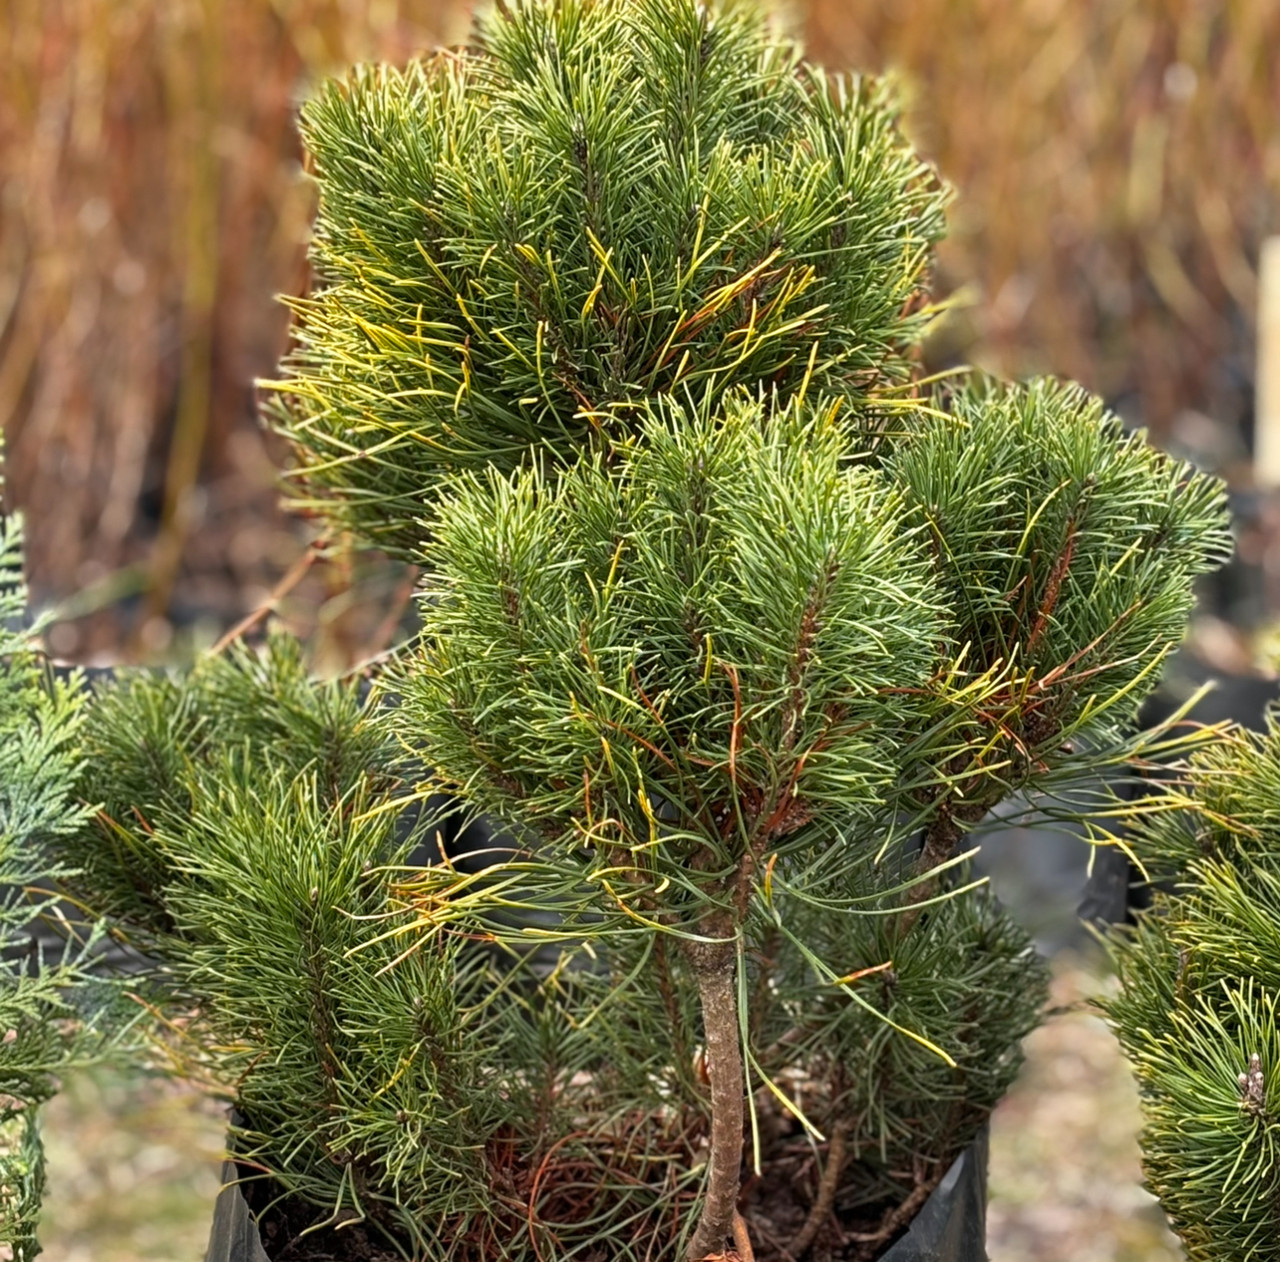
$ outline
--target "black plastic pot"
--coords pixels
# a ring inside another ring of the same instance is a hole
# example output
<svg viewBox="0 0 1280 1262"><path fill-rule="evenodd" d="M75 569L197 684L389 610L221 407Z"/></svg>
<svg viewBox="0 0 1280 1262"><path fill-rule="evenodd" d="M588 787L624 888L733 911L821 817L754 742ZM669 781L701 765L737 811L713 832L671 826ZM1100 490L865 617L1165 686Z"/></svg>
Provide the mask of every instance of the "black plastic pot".
<svg viewBox="0 0 1280 1262"><path fill-rule="evenodd" d="M972 1144L957 1158L909 1226L907 1232L882 1257L881 1262L989 1262L985 1247L987 1195L988 1130L984 1127Z"/></svg>
<svg viewBox="0 0 1280 1262"><path fill-rule="evenodd" d="M985 1243L988 1137L985 1129L955 1161L899 1240L881 1258L881 1262L987 1262ZM230 1161L223 1167L224 1186L217 1200L206 1262L272 1262L260 1241L257 1224L235 1180L238 1168Z"/></svg>
<svg viewBox="0 0 1280 1262"><path fill-rule="evenodd" d="M261 1243L257 1224L237 1184L233 1182L238 1176L238 1169L234 1162L224 1162L222 1175L223 1185L216 1202L206 1262L271 1262Z"/></svg>

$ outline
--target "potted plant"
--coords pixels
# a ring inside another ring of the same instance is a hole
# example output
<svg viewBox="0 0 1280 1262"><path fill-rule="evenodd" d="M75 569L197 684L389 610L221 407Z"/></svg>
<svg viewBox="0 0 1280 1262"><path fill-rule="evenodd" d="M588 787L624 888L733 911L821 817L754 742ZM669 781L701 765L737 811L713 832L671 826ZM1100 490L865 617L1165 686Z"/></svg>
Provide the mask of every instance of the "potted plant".
<svg viewBox="0 0 1280 1262"><path fill-rule="evenodd" d="M980 1257L980 1220L961 1246L898 1239L946 1210L930 1197L966 1151L1010 1081L1044 995L1044 970L1027 937L967 872L966 834L1012 792L1070 795L1168 738L1124 729L1182 631L1194 581L1229 549L1221 487L1154 451L1078 387L973 381L930 389L916 368L930 250L943 230L944 191L899 133L891 91L878 81L825 77L747 4L711 9L683 0L564 0L497 5L470 45L400 71L376 66L329 87L303 111L320 198L314 276L272 412L295 452L294 500L308 512L423 566L420 637L355 680L317 684L289 638L202 659L186 676L125 675L98 690L85 723L79 796L96 814L58 847L73 895L155 963L146 1000L167 1021L172 1054L234 1099L233 1149L257 1234L235 1246L283 1258L560 1259Z"/></svg>
<svg viewBox="0 0 1280 1262"><path fill-rule="evenodd" d="M27 1262L40 1252L35 1238L44 1184L44 1164L37 1117L38 1107L56 1091L59 1071L103 1052L114 1009L103 985L92 982L83 966L92 942L53 952L30 932L34 918L52 909L51 882L62 874L49 861L48 846L84 824L87 813L73 796L78 768L76 740L84 702L75 680L56 680L47 669L34 631L25 628L26 594L22 573L22 530L19 516L0 513L0 1251L17 1262ZM0 452L0 489L3 493L3 464Z"/></svg>
<svg viewBox="0 0 1280 1262"><path fill-rule="evenodd" d="M1280 945L1280 841L1276 821L1280 734L1272 717L1264 734L1241 732L1199 753L1177 787L1176 808L1146 821L1133 837L1133 849L1153 883L1151 907L1137 914L1137 926L1115 932L1111 943L1122 989L1103 1004L1139 1081L1145 1122L1142 1145L1145 1176L1194 1262L1261 1262L1280 1257L1280 1173L1276 1155L1280 1046L1277 1039L1277 949Z"/></svg>

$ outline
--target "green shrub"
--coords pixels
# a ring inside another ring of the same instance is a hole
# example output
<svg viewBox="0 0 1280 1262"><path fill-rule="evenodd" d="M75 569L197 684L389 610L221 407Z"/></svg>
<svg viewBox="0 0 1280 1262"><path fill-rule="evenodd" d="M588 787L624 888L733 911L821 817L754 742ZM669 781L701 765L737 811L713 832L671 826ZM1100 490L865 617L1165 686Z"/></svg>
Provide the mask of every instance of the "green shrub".
<svg viewBox="0 0 1280 1262"><path fill-rule="evenodd" d="M314 294L304 304L274 416L294 448L301 504L422 565L422 636L362 682L312 683L290 641L201 661L187 677L127 676L100 690L85 730L81 797L103 809L62 846L79 897L155 958L157 1006L182 1016L178 1050L237 1101L237 1151L266 1176L286 1220L423 1259L703 1258L747 1241L800 1256L830 1233L833 1211L877 1252L970 1141L1008 1084L1044 994L1045 974L1025 935L969 876L961 839L1012 792L1070 792L1148 747L1124 731L1182 631L1194 584L1229 548L1221 487L1153 451L1077 388L976 382L928 393L912 351L929 313L921 291L944 197L900 136L882 84L826 79L743 3L709 11L686 0L529 0L488 17L471 47L400 71L369 68L326 90L305 114L321 190Z"/></svg>
<svg viewBox="0 0 1280 1262"><path fill-rule="evenodd" d="M1135 840L1135 851L1161 886L1135 929L1116 936L1113 952L1124 988L1105 1005L1141 1087L1145 1125L1142 1138L1144 1172L1194 1262L1263 1262L1280 1257L1280 1086L1276 1009L1280 994L1280 734L1273 719L1265 736L1240 733L1197 756L1178 808L1151 819Z"/></svg>

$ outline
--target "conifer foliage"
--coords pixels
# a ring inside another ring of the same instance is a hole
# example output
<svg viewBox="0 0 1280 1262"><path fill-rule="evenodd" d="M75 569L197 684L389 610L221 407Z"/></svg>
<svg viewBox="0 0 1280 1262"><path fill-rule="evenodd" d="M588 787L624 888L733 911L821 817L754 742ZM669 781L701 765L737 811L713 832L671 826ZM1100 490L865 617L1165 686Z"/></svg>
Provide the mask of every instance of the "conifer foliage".
<svg viewBox="0 0 1280 1262"><path fill-rule="evenodd" d="M98 690L85 731L80 797L100 809L60 845L75 894L154 961L153 1007L182 1016L175 1051L237 1101L236 1149L266 1181L267 1230L302 1255L464 1262L641 1259L875 1257L900 1231L1007 1088L1044 995L1044 970L1024 934L968 875L961 838L1013 791L1065 788L1144 749L1122 729L1182 631L1193 584L1229 547L1220 487L1152 450L1077 388L977 382L929 395L913 369L931 244L941 232L942 190L900 136L885 84L824 77L745 2L709 9L688 0L523 0L499 4L468 47L403 70L365 69L326 89L304 114L321 194L315 269L274 413L294 447L300 504L423 565L422 634L362 688L312 683L289 640L202 661L187 677L128 676Z"/></svg>
<svg viewBox="0 0 1280 1262"><path fill-rule="evenodd" d="M298 306L299 328L275 416L298 453L297 496L383 547L411 555L419 542L422 495L454 469L518 466L531 451L570 461L586 446L604 449L642 420L644 400L681 389L712 397L736 385L764 383L786 394L803 380L845 393L857 413L900 402L908 376L908 352L926 317L922 291L930 248L942 234L944 198L937 179L900 136L891 92L879 81L830 79L767 29L752 3L705 6L642 1L498 7L477 29L475 45L405 69L370 67L325 90L304 108L303 125L321 192L313 255L318 290Z"/></svg>
<svg viewBox="0 0 1280 1262"><path fill-rule="evenodd" d="M1117 936L1113 947L1123 991L1105 1005L1141 1085L1145 1126L1142 1138L1144 1171L1194 1262L1272 1262L1280 1256L1280 991L1280 730L1274 716L1265 735L1241 734L1202 752L1194 761L1181 809L1150 819L1133 842L1157 886L1153 906L1134 929Z"/></svg>
<svg viewBox="0 0 1280 1262"><path fill-rule="evenodd" d="M7 1245L18 1262L36 1256L35 1231L43 1186L43 1162L35 1109L56 1090L56 1073L89 1038L89 1029L80 1025L75 993L85 980L73 955L45 957L27 927L41 910L40 890L48 891L51 877L46 846L76 829L85 816L71 796L77 765L76 737L81 705L73 687L52 680L31 634L25 630L26 596L22 573L21 521L0 511L0 1245Z"/></svg>
<svg viewBox="0 0 1280 1262"><path fill-rule="evenodd" d="M499 988L483 985L486 961L452 938L397 962L398 947L380 933L388 899L387 872L407 863L423 832L385 807L401 781L392 771L389 745L354 685L312 683L297 642L277 635L261 655L245 650L203 660L184 677L129 672L100 687L82 734L85 763L77 791L100 809L62 848L79 869L66 883L79 902L103 913L119 939L161 966L149 999L164 1015L181 1016L183 1034L167 1050L196 1079L232 1093L242 1118L236 1151L313 1205L399 1227L412 1242L433 1223L487 1215L480 1196L483 1144L504 1118L495 1098L501 1082L482 1072L508 1036L485 1015L485 1004L502 1006Z"/></svg>

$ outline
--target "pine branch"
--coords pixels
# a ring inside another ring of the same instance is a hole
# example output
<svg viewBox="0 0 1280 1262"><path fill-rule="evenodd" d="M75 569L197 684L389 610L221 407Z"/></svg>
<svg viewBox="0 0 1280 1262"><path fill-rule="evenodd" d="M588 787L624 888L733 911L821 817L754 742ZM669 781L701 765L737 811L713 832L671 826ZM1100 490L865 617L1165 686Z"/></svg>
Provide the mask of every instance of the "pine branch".
<svg viewBox="0 0 1280 1262"><path fill-rule="evenodd" d="M1241 733L1201 750L1180 783L1173 782L1164 812L1149 816L1130 843L1156 882L1153 905L1132 931L1117 931L1112 946L1122 991L1103 1005L1140 1082L1145 1124L1142 1139L1144 1172L1194 1262L1275 1258L1280 1221L1280 1167L1270 1135L1277 1105L1273 1068L1280 1060L1276 1020L1280 981L1272 952L1280 948L1280 795L1280 733L1272 720L1264 736Z"/></svg>
<svg viewBox="0 0 1280 1262"><path fill-rule="evenodd" d="M1008 1088L1046 989L1031 943L971 878L957 842L1012 792L1058 794L1053 813L1097 804L1080 785L1103 770L1209 741L1124 733L1184 626L1194 584L1229 548L1221 486L1158 454L1076 387L979 381L921 400L914 347L930 315L923 287L946 196L901 136L890 89L809 68L751 5L668 0L509 0L481 23L471 45L398 70L372 66L324 89L303 113L321 203L312 246L316 291L295 305L296 335L271 412L294 449L294 503L422 565L422 639L375 671L375 692L310 680L300 646L275 633L262 653L233 644L180 675L125 674L96 691L81 733L76 795L96 812L63 819L42 794L65 770L24 718L15 783L63 862L65 888L158 963L148 1001L173 1033L173 1057L238 1100L238 1153L322 1218L361 1219L404 1255L444 1262L545 1255L711 1256L752 1250L741 1173L748 1108L754 1149L784 1178L815 1132L832 1136L812 1223L840 1203L891 1204L867 1251L903 1223ZM1266 1133L1279 1053L1261 1036L1254 997L1232 1011L1257 1045L1211 1052L1229 1017L1178 958L1184 936L1265 977L1271 880L1245 882L1237 863L1245 841L1271 828L1272 805L1233 798L1191 825L1153 792L1128 805L1207 888L1234 948L1185 902L1137 989L1162 1058L1177 1041L1156 1019L1183 989L1199 1003L1175 1028L1226 1083L1237 1153ZM700 1025L709 1087L698 1080L689 1042ZM1180 1061L1159 1084L1208 1086Z"/></svg>
<svg viewBox="0 0 1280 1262"><path fill-rule="evenodd" d="M321 196L311 255L317 290L295 308L299 326L271 414L296 449L295 501L402 555L417 556L419 498L458 469L517 468L530 455L570 463L582 449L627 440L644 401L662 395L721 397L733 387L768 382L782 400L807 389L848 393L851 425L868 424L880 398L908 386L912 350L930 314L921 299L929 248L941 236L946 194L897 131L898 104L885 82L828 77L809 67L748 6L729 6L713 15L688 0L576 2L556 7L528 4L482 23L469 49L407 67L366 69L330 86L304 108L303 125Z"/></svg>

